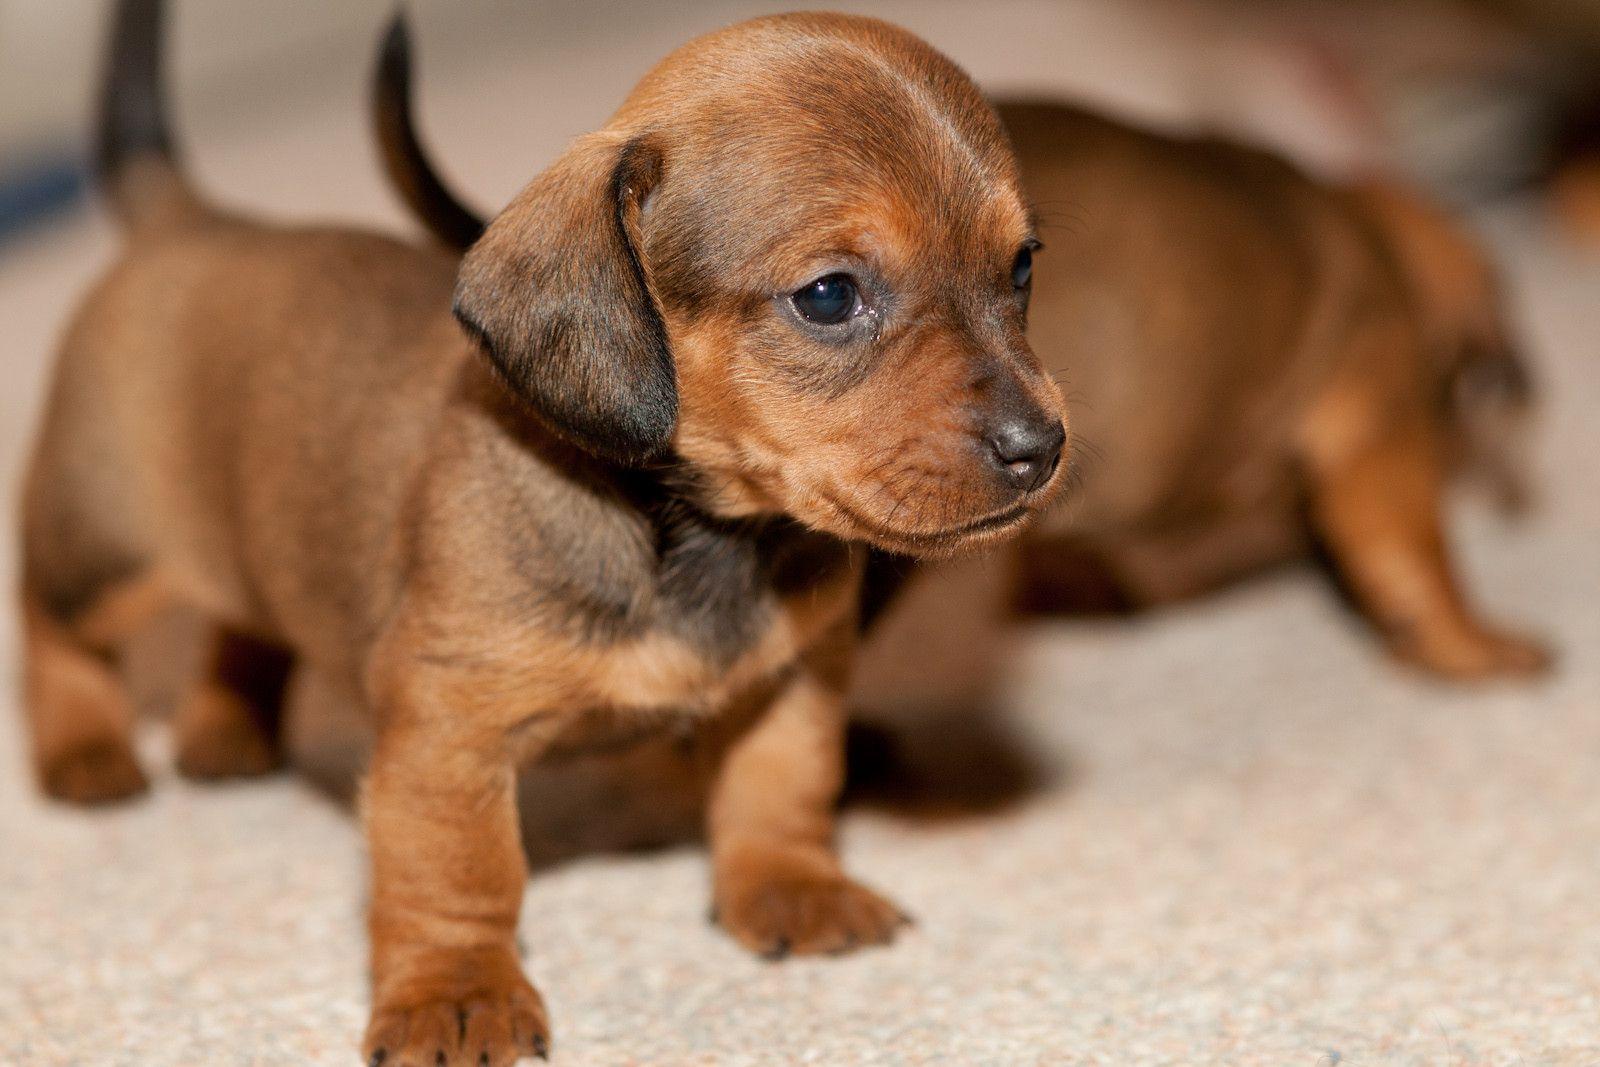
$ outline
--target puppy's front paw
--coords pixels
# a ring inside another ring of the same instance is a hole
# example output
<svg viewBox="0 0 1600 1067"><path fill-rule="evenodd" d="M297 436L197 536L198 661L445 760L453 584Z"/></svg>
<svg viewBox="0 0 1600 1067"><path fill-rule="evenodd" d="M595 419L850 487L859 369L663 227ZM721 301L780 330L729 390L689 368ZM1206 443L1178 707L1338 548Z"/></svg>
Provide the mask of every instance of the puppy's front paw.
<svg viewBox="0 0 1600 1067"><path fill-rule="evenodd" d="M369 1067L508 1067L525 1057L548 1058L549 1030L543 999L520 972L491 981L465 967L455 981L442 981L429 988L428 983L408 982L405 992L375 1006L363 1045L363 1056Z"/></svg>
<svg viewBox="0 0 1600 1067"><path fill-rule="evenodd" d="M774 853L722 863L713 913L717 921L746 948L773 960L789 955L839 954L861 947L888 943L911 920L889 900L844 876L833 861L804 854Z"/></svg>
<svg viewBox="0 0 1600 1067"><path fill-rule="evenodd" d="M1546 673L1555 661L1553 655L1546 646L1534 639L1484 628L1474 628L1455 632L1424 634L1396 645L1396 654L1402 659L1442 677L1459 681L1474 681L1500 677L1531 677Z"/></svg>

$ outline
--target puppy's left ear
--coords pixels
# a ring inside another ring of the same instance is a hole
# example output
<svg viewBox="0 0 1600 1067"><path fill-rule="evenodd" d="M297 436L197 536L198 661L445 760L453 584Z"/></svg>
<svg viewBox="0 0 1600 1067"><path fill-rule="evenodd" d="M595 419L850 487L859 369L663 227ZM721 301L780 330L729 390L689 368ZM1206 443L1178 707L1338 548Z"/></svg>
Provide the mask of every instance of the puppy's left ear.
<svg viewBox="0 0 1600 1067"><path fill-rule="evenodd" d="M662 155L646 136L624 141L600 133L582 139L518 195L467 252L458 275L454 313L510 385L554 431L595 454L622 463L637 463L663 451L671 441L678 413L676 378L662 317L652 295L638 251L642 209L661 177Z"/></svg>

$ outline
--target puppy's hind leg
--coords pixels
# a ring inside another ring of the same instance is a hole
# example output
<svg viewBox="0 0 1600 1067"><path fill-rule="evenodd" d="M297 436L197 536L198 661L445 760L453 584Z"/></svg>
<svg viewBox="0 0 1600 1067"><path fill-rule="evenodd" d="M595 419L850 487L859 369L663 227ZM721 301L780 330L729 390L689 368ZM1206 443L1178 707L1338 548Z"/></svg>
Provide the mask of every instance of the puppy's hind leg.
<svg viewBox="0 0 1600 1067"><path fill-rule="evenodd" d="M56 799L79 804L100 804L131 798L147 789L147 781L133 750L133 707L115 664L109 642L93 639L94 623L67 623L35 593L24 593L23 614L24 701L32 742L34 764L42 791ZM100 620L133 614L132 605L146 596L139 583L129 583L102 597L83 618Z"/></svg>
<svg viewBox="0 0 1600 1067"><path fill-rule="evenodd" d="M282 697L291 662L290 656L280 648L219 625L208 638L199 676L175 715L174 726L177 770L189 778L207 780L257 776L272 772L281 765L280 726Z"/></svg>
<svg viewBox="0 0 1600 1067"><path fill-rule="evenodd" d="M1542 673L1549 666L1551 655L1537 640L1500 629L1478 617L1463 592L1453 567L1442 521L1442 473L1437 444L1415 418L1389 429L1313 473L1310 496L1313 521L1355 599L1384 635L1393 654L1441 677L1463 680Z"/></svg>

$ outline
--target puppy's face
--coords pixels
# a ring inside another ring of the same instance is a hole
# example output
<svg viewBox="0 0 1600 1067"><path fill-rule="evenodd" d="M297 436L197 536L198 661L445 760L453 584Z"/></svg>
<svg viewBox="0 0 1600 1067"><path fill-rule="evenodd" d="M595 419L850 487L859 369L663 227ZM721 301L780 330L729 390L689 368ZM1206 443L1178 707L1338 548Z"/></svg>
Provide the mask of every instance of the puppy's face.
<svg viewBox="0 0 1600 1067"><path fill-rule="evenodd" d="M497 228L523 242L549 237L498 219L464 264L458 308L513 383L536 375L535 401L555 427L623 459L675 452L712 506L727 514L781 512L836 534L918 554L953 551L1012 532L1049 500L1066 438L1060 395L1023 338L1035 239L1000 123L964 75L919 40L877 22L830 16L791 16L744 25L689 46L647 79L605 133L580 143L524 200L549 212L565 186L600 185L600 210L577 208L588 228L614 234L620 247L598 257L610 265L587 280L621 284L616 303L581 322L573 302L519 323L540 335L531 347L502 339L519 326L476 295L528 287L495 268L516 251L497 240ZM617 334L627 351L603 365L570 350L575 335ZM563 361L585 367L578 380L550 388ZM586 271L540 268L546 286Z"/></svg>
<svg viewBox="0 0 1600 1067"><path fill-rule="evenodd" d="M1019 524L1049 497L1065 438L1059 393L1034 359L1023 335L1035 242L1028 214L999 167L988 172L971 158L949 160L912 139L876 150L900 155L898 170L870 160L830 123L817 133L787 135L790 162L766 168L713 165L682 187L661 188L646 253L662 301L677 367L681 405L675 446L729 510L782 510L816 527L910 553L949 550L991 538ZM706 195L705 191L733 188L741 195ZM777 155L776 142L757 158Z"/></svg>

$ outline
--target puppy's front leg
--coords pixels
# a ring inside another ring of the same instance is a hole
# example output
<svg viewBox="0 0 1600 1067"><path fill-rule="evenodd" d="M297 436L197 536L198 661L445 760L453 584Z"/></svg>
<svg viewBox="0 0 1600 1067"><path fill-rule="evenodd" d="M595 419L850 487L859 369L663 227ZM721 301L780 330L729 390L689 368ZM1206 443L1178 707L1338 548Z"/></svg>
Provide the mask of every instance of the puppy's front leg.
<svg viewBox="0 0 1600 1067"><path fill-rule="evenodd" d="M1394 653L1435 673L1463 680L1499 674L1536 674L1549 664L1549 655L1535 640L1500 631L1481 620L1470 608L1454 574L1442 525L1442 477L1437 447L1424 426L1413 423L1394 426L1314 472L1311 490L1313 518L1354 596L1386 636Z"/></svg>
<svg viewBox="0 0 1600 1067"><path fill-rule="evenodd" d="M859 946L889 942L907 919L892 903L843 874L833 843L834 811L843 776L844 698L848 656L843 636L808 657L756 722L729 747L713 781L708 812L713 868L714 912L719 922L748 949L776 959L787 954L839 953Z"/></svg>
<svg viewBox="0 0 1600 1067"><path fill-rule="evenodd" d="M469 707L452 706L438 686L425 695L412 686L383 706L382 729L363 799L372 873L370 913L373 1009L363 1048L368 1062L386 1067L449 1067L511 1064L523 1055L544 1056L548 1045L547 1017L540 997L521 971L514 936L526 879L515 804L515 767L502 729L474 725Z"/></svg>

